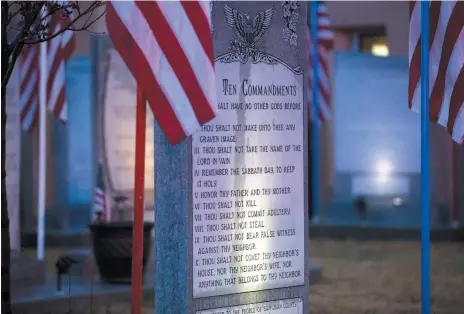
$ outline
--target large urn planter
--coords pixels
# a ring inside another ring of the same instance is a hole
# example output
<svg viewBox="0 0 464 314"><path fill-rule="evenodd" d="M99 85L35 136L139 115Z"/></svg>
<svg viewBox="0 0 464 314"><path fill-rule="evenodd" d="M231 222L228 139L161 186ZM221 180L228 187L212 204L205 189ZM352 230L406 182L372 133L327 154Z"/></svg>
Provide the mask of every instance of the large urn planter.
<svg viewBox="0 0 464 314"><path fill-rule="evenodd" d="M131 283L132 261L132 251L133 221L127 221L107 222L101 221L96 221L89 225L93 246L93 252L99 270L100 276L103 281L114 283ZM143 252L143 273L145 273L145 269L152 245L152 230L154 226L153 222L144 222L144 229Z"/></svg>

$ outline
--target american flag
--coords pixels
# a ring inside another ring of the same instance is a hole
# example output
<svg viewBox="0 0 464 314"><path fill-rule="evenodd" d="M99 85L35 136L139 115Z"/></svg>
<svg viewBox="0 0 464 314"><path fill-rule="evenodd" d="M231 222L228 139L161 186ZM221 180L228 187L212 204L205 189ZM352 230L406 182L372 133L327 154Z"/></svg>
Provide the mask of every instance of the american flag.
<svg viewBox="0 0 464 314"><path fill-rule="evenodd" d="M48 109L63 122L67 121L67 108L65 78L65 63L72 55L75 49L76 42L76 38L73 31L67 30L62 33L58 36L47 42L47 63L48 67L47 98ZM72 15L68 15L63 9L53 15L50 25L51 34L55 34L68 25L72 20Z"/></svg>
<svg viewBox="0 0 464 314"><path fill-rule="evenodd" d="M431 1L430 6L430 27L429 50L430 99L429 116L431 121L436 122L445 127L457 143L463 144L464 136L464 8L464 1ZM421 23L420 1L410 1L409 55L409 85L408 94L409 108L420 113L421 97L421 85L420 81L421 73L421 31L420 27Z"/></svg>
<svg viewBox="0 0 464 314"><path fill-rule="evenodd" d="M330 21L327 6L324 2L319 2L317 7L318 9L317 15L318 35L318 58L319 62L318 73L318 87L319 92L318 103L318 119L320 124L331 119L331 84L329 68L331 52L333 45L333 33L331 29ZM307 95L309 112L312 120L313 110L313 43L311 32L311 22L308 18L307 38L308 50L307 49L308 67L308 93Z"/></svg>
<svg viewBox="0 0 464 314"><path fill-rule="evenodd" d="M210 7L207 1L108 1L107 6L106 22L110 38L143 91L154 115L170 143L174 145L178 143L215 117L216 111L215 76L211 28Z"/></svg>
<svg viewBox="0 0 464 314"><path fill-rule="evenodd" d="M110 206L104 183L103 170L102 164L98 164L97 179L94 193L93 206L93 210L95 214L101 214L104 220L111 220L110 213Z"/></svg>
<svg viewBox="0 0 464 314"><path fill-rule="evenodd" d="M65 88L65 63L71 56L75 49L75 34L71 31L66 31L47 42L47 86L46 90L47 96L47 106L50 111L64 123L67 118L67 106ZM40 68L40 45L36 44L26 46L21 53L20 62L20 117L22 126L25 131L30 132L34 130L38 120L39 110L39 90ZM55 34L71 22L72 16L65 13L64 10L59 10L52 15L48 31L50 35Z"/></svg>
<svg viewBox="0 0 464 314"><path fill-rule="evenodd" d="M20 68L19 72L20 80L20 96L19 101L20 119L23 130L30 132L34 130L38 120L39 87L39 80L40 76L39 67L39 45L31 45L24 47L20 57Z"/></svg>

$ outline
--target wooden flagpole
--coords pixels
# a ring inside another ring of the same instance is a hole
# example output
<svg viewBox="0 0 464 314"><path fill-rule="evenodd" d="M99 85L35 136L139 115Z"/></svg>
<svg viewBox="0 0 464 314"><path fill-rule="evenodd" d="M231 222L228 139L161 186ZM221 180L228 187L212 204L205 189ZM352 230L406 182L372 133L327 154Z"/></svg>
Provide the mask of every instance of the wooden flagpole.
<svg viewBox="0 0 464 314"><path fill-rule="evenodd" d="M135 159L134 195L133 235L132 244L132 259L131 304L131 314L141 314L142 294L143 241L144 225L144 183L145 161L146 116L146 100L141 89L138 85L137 90L136 119Z"/></svg>

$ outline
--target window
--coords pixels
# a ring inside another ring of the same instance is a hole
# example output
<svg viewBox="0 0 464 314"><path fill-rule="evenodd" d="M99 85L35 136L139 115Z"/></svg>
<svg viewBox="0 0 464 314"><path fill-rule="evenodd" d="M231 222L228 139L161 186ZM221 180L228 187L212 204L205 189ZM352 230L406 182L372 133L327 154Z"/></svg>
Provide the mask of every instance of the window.
<svg viewBox="0 0 464 314"><path fill-rule="evenodd" d="M385 36L371 36L361 35L360 38L360 50L365 53L370 53L377 56L381 56L384 57L389 55L389 53L388 44Z"/></svg>
<svg viewBox="0 0 464 314"><path fill-rule="evenodd" d="M381 26L374 26L366 27L358 26L360 27L343 28L335 29L335 50L344 51L350 50L384 57L389 55L388 40L387 42L385 27Z"/></svg>

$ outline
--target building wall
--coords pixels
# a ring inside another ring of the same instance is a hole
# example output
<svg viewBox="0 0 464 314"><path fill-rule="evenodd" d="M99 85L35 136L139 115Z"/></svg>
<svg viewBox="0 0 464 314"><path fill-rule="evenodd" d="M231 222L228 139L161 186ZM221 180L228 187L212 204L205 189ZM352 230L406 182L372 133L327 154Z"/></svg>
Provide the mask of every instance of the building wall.
<svg viewBox="0 0 464 314"><path fill-rule="evenodd" d="M409 3L405 1L398 2L386 1L364 1L360 2L344 1L328 1L327 4L333 27L340 29L355 29L381 26L385 27L390 54L395 55L408 55L408 50L409 8Z"/></svg>
<svg viewBox="0 0 464 314"><path fill-rule="evenodd" d="M409 2L365 1L360 2L342 1L329 1L327 3L332 25L335 30L335 50L347 51L353 48L352 33L371 28L384 27L390 55L408 56ZM433 211L443 206L449 209L452 207L452 142L449 135L443 127L431 123L430 128L430 150L431 158L430 163L432 206ZM322 131L322 142L329 142L325 149L321 148L324 155L321 160L333 157L333 137L328 127ZM331 186L333 180L333 170L326 169L321 170L326 176L322 184ZM464 177L461 172L457 181L464 185ZM333 167L333 162L320 165L326 167ZM464 208L464 203L462 199L459 208Z"/></svg>

